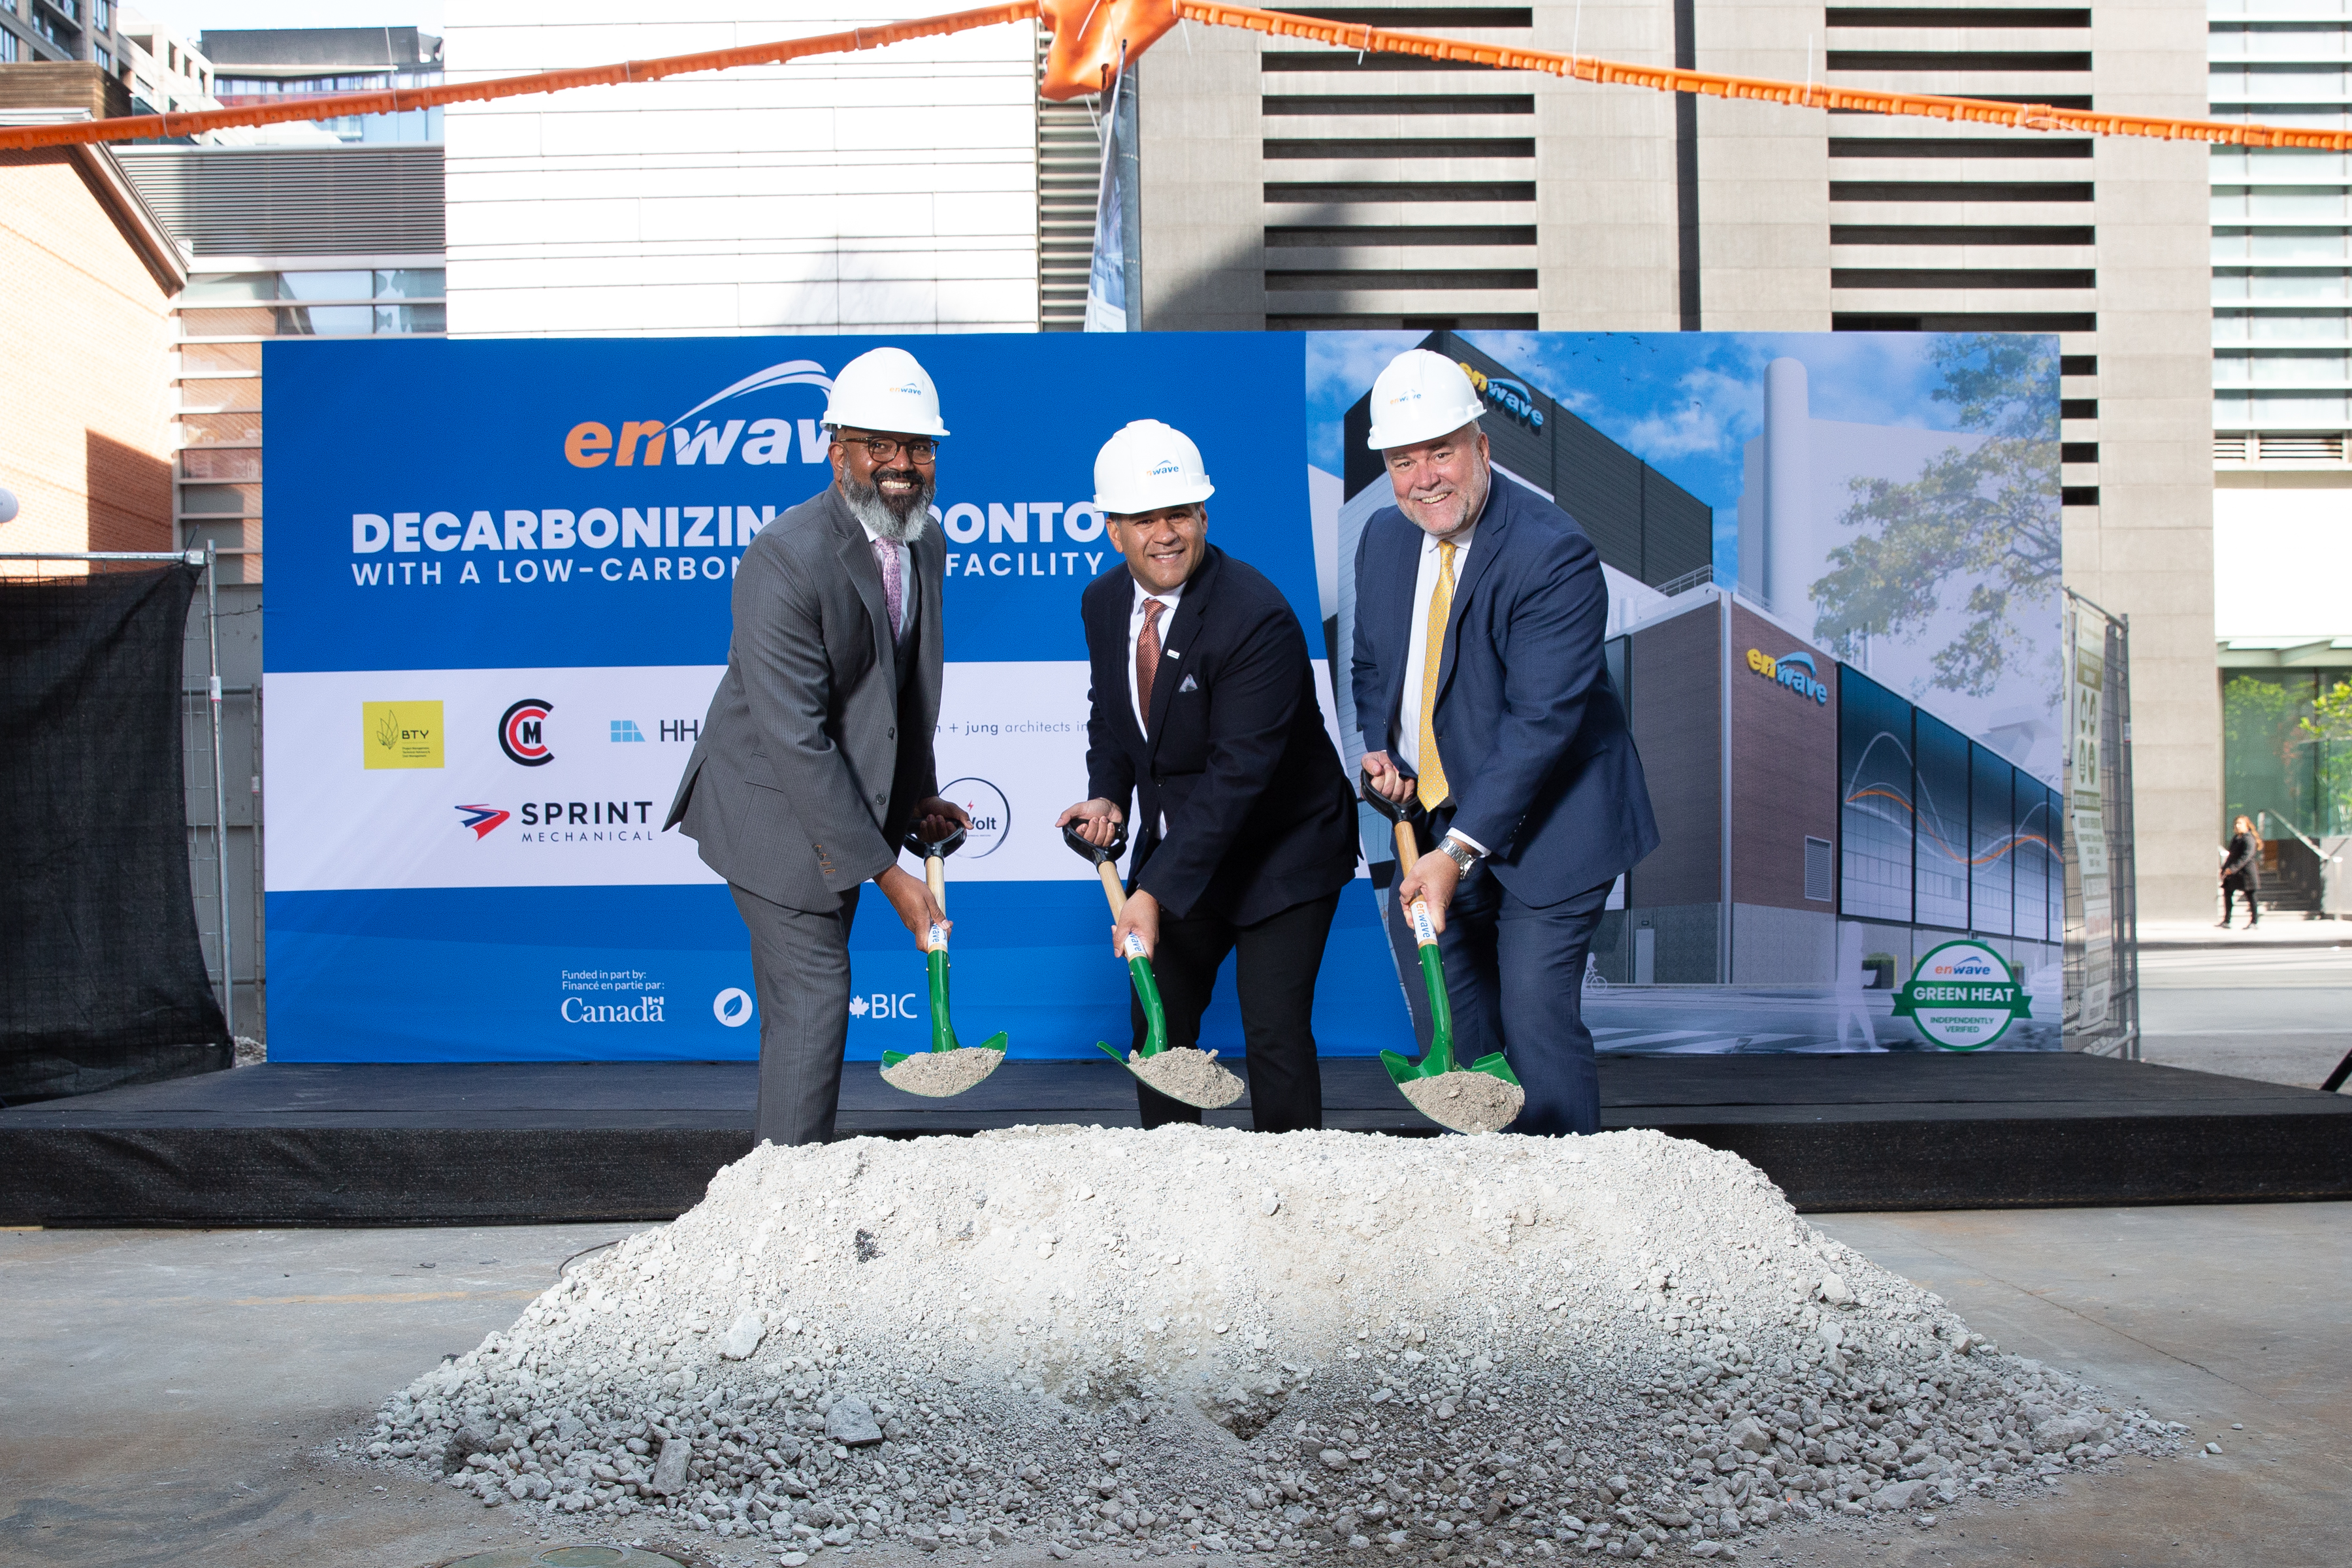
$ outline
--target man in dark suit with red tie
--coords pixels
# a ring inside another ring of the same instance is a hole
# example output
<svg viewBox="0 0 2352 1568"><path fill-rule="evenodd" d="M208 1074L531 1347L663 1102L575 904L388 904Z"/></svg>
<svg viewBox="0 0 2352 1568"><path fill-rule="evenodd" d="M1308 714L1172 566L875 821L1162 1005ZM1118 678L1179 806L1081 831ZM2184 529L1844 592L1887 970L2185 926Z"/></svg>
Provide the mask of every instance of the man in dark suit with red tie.
<svg viewBox="0 0 2352 1568"><path fill-rule="evenodd" d="M1131 931L1153 956L1171 1047L1194 1047L1219 966L1234 953L1255 1127L1264 1132L1320 1127L1320 1083L1310 1019L1316 980L1340 891L1354 874L1358 850L1354 798L1323 721L1304 632L1286 599L1261 573L1207 542L1206 499L1213 492L1196 445L1174 428L1149 419L1126 426L1102 449L1096 462L1097 502L1127 563L1097 578L1080 600L1091 665L1087 798L1061 814L1093 843L1108 846L1133 798L1138 818L1127 903L1112 936L1118 952ZM1137 1084L1143 1125L1200 1121L1200 1111ZM1147 1028L1139 1004L1132 1016L1139 1046Z"/></svg>

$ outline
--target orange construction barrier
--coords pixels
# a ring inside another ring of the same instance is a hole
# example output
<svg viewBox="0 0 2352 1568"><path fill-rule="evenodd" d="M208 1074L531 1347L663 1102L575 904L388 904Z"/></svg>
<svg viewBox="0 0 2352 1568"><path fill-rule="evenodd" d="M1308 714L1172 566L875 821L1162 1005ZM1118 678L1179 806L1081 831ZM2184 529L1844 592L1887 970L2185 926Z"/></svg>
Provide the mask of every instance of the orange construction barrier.
<svg viewBox="0 0 2352 1568"><path fill-rule="evenodd" d="M1049 100L1066 100L1101 91L1124 44L1133 59L1182 19L1364 51L1455 60L1663 91L2028 129L2255 147L2352 151L2352 131L2117 114L1929 94L1897 92L1626 64L1595 58L1405 33L1203 0L1013 0L1002 5L768 44L471 82L328 96L212 110L0 129L0 151L53 145L160 139L230 127L398 111L594 86L649 81L679 74L775 64L1044 17L1052 36L1043 91Z"/></svg>

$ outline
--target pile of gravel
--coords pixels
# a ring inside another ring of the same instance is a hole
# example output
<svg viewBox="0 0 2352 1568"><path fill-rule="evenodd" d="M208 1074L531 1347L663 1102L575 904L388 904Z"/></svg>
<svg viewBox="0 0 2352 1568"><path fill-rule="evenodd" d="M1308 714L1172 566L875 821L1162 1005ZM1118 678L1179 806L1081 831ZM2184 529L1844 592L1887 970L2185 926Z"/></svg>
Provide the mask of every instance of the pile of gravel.
<svg viewBox="0 0 2352 1568"><path fill-rule="evenodd" d="M2000 1354L1941 1304L1804 1224L1764 1175L1735 1156L1645 1131L1582 1138L1390 1139L1333 1132L1267 1136L1176 1126L1153 1131L1030 1127L974 1137L761 1149L719 1173L697 1209L580 1264L511 1327L392 1396L369 1450L382 1461L428 1468L483 1500L609 1518L622 1531L707 1531L794 1566L816 1552L884 1541L927 1549L1030 1542L1058 1557L1102 1542L1139 1554L1202 1549L1494 1563L1519 1553L1714 1557L1779 1521L1937 1508L1971 1491L2000 1494L2131 1448L2169 1452L2179 1433L2032 1362Z"/></svg>

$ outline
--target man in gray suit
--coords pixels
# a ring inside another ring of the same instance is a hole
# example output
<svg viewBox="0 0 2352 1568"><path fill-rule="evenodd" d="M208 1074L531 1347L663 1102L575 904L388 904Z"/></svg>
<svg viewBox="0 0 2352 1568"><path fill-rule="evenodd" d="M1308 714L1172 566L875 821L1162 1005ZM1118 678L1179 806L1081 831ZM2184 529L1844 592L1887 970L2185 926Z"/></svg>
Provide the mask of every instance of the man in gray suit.
<svg viewBox="0 0 2352 1568"><path fill-rule="evenodd" d="M959 806L938 797L933 741L941 690L943 543L927 511L935 489L936 439L945 436L932 381L907 352L882 347L852 361L835 382L825 416L835 481L825 491L776 517L746 547L733 587L730 657L666 822L697 840L701 858L726 878L749 931L761 1032L755 1141L793 1145L830 1140L837 1109L852 983L846 945L862 883L873 880L925 952L932 923L947 923L923 880L898 868L898 843L910 826L934 840L970 822Z"/></svg>

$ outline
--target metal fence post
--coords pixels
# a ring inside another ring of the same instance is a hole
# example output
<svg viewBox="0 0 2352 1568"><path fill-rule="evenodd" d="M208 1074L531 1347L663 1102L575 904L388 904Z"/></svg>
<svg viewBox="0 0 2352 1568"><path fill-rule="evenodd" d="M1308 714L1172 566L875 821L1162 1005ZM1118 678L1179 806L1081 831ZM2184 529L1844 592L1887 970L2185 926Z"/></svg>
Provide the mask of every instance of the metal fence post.
<svg viewBox="0 0 2352 1568"><path fill-rule="evenodd" d="M234 1041L234 975L226 850L226 818L223 748L223 685L220 676L217 632L216 556L215 542L207 541L203 557L205 575L209 703L213 772L216 879L219 915L218 927L222 971L222 1004L226 1028Z"/></svg>

